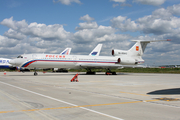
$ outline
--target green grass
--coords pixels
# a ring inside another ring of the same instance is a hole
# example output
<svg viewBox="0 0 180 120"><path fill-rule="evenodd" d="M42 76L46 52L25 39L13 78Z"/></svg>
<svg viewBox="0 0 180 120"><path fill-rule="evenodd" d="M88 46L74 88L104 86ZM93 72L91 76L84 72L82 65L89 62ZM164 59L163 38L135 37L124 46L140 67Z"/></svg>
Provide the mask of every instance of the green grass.
<svg viewBox="0 0 180 120"><path fill-rule="evenodd" d="M117 72L132 73L169 73L180 74L180 68L124 68L122 69L114 69L110 70L113 72ZM67 70L70 72L86 72L86 69L69 69L71 70ZM106 70L104 69L92 69L92 71L97 72L106 72ZM1 72L6 71L15 71L13 70L6 69L2 69L0 70ZM39 71L44 71L42 70L36 70ZM48 71L51 72L51 70ZM31 71L33 71L32 69Z"/></svg>
<svg viewBox="0 0 180 120"><path fill-rule="evenodd" d="M125 72L130 73L173 73L180 74L180 68L124 68L122 69L113 69L110 71L117 72L123 72L127 73ZM86 72L86 71L85 69L73 70L75 69L71 69L68 71L75 72ZM104 69L92 69L92 71L99 72L106 72L106 70Z"/></svg>
<svg viewBox="0 0 180 120"><path fill-rule="evenodd" d="M180 68L125 68L119 71L124 72L140 73L175 73L180 74Z"/></svg>

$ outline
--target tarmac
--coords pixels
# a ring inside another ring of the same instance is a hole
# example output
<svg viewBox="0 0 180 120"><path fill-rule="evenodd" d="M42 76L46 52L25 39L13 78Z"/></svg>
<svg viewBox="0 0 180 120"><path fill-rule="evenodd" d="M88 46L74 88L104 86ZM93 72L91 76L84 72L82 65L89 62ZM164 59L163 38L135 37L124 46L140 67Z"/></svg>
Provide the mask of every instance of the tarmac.
<svg viewBox="0 0 180 120"><path fill-rule="evenodd" d="M34 76L32 71L24 73L20 72L0 72L0 120L180 120L180 74L158 74L136 73L117 73L117 75L105 75L105 73L98 73L95 75L87 75L83 72L79 73L77 78L78 82L71 82L71 80L76 74L76 72L62 73L46 73L38 72L38 76Z"/></svg>

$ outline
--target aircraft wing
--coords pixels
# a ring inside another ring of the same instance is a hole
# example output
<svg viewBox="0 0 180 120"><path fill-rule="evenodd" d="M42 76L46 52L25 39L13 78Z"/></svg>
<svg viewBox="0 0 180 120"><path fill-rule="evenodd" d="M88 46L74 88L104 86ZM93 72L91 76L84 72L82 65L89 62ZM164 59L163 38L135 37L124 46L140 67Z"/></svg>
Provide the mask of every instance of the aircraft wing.
<svg viewBox="0 0 180 120"><path fill-rule="evenodd" d="M110 65L104 64L105 65L101 64L87 63L79 63L75 65L82 68L91 68L92 70L92 68L96 69L94 68L99 69L104 68L108 68L121 69L123 66L119 64L114 64Z"/></svg>

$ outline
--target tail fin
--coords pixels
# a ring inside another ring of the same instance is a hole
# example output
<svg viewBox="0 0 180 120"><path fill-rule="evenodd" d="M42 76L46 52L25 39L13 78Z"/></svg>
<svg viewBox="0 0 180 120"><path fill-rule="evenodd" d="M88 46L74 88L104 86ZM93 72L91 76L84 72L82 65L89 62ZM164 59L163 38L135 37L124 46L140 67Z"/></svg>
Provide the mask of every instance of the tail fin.
<svg viewBox="0 0 180 120"><path fill-rule="evenodd" d="M66 48L65 50L60 53L60 55L69 55L71 51L71 48Z"/></svg>
<svg viewBox="0 0 180 120"><path fill-rule="evenodd" d="M129 51L120 50L116 49L112 50L112 55L115 56L124 56L133 57L131 56L135 57L139 57L140 55L140 58L143 54L148 43L154 42L165 41L172 41L169 39L165 40L152 40L148 41L142 40L131 40L136 42L133 47L128 50Z"/></svg>
<svg viewBox="0 0 180 120"><path fill-rule="evenodd" d="M98 44L89 55L92 56L99 56L102 46L102 44Z"/></svg>
<svg viewBox="0 0 180 120"><path fill-rule="evenodd" d="M128 50L128 55L131 56L142 56L148 43L151 43L149 41L145 42L146 41L143 42L139 40L137 40L135 44L134 43L133 47Z"/></svg>
<svg viewBox="0 0 180 120"><path fill-rule="evenodd" d="M131 40L136 42L134 46L128 50L128 55L133 56L142 56L148 43L154 42L165 41L170 41L170 39L166 39L168 40L152 40L148 41L142 40Z"/></svg>

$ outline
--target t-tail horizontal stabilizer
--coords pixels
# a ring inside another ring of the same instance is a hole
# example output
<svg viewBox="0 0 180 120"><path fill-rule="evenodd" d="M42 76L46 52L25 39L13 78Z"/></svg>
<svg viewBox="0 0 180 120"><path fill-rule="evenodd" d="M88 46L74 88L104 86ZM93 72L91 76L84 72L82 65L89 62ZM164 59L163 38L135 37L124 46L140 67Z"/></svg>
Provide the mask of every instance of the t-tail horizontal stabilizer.
<svg viewBox="0 0 180 120"><path fill-rule="evenodd" d="M137 56L142 56L148 43L154 42L167 41L171 41L171 39L166 39L168 40L147 40L149 41L145 40L131 40L135 42L136 42L128 51L116 49L112 50L112 55L115 56L130 56L128 57Z"/></svg>

